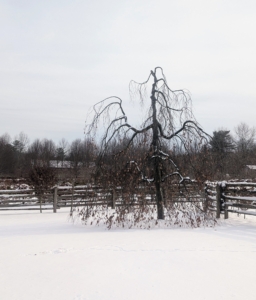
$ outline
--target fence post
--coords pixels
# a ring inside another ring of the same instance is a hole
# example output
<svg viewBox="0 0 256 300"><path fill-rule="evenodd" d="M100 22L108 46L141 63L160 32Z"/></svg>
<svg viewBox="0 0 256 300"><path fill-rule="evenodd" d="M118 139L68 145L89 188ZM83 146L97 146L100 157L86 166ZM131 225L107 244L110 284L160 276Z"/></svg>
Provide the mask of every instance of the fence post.
<svg viewBox="0 0 256 300"><path fill-rule="evenodd" d="M40 213L42 213L42 193L39 194L40 208Z"/></svg>
<svg viewBox="0 0 256 300"><path fill-rule="evenodd" d="M217 183L216 188L216 193L217 193L216 195L217 205L216 218L220 218L221 206L221 198L222 190L221 183Z"/></svg>
<svg viewBox="0 0 256 300"><path fill-rule="evenodd" d="M116 203L115 204L116 200L116 192L114 187L112 190L112 209L115 209Z"/></svg>
<svg viewBox="0 0 256 300"><path fill-rule="evenodd" d="M54 191L53 206L53 212L56 213L57 211L57 207L58 198L58 194L57 190L58 192L58 187L56 186L54 187Z"/></svg>
<svg viewBox="0 0 256 300"><path fill-rule="evenodd" d="M72 182L72 192L71 205L70 212L73 212L73 207L74 193L74 179Z"/></svg>
<svg viewBox="0 0 256 300"><path fill-rule="evenodd" d="M224 219L228 219L228 205L226 203L225 194L223 198L224 202L223 201L224 209ZM225 183L225 187L224 185L222 192L224 194L225 193L226 185Z"/></svg>
<svg viewBox="0 0 256 300"><path fill-rule="evenodd" d="M208 207L208 198L207 187L207 183L205 183L204 194L205 192L205 200L203 208L205 213L207 213Z"/></svg>

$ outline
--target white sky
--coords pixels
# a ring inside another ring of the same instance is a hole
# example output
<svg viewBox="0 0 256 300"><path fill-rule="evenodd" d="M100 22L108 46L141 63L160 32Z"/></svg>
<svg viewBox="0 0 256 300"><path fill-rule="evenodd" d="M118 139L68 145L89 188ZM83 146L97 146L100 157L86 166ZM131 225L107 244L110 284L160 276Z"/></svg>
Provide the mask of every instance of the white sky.
<svg viewBox="0 0 256 300"><path fill-rule="evenodd" d="M34 1L26 0L0 0L0 135L7 132L13 136L23 130L31 139L40 138L50 138L57 141L64 137L70 141L76 138L82 138L86 115L90 106L101 99L113 95L120 96L125 101L127 110L135 117L134 106L130 104L128 86L131 79L141 82L147 78L150 70L157 66L162 66L171 89L185 88L191 92L195 117L204 129L210 133L219 128L224 127L231 130L242 121L251 126L256 125L256 91L255 87L256 71L256 0L238 0L160 0L156 1L146 0L69 0Z"/></svg>

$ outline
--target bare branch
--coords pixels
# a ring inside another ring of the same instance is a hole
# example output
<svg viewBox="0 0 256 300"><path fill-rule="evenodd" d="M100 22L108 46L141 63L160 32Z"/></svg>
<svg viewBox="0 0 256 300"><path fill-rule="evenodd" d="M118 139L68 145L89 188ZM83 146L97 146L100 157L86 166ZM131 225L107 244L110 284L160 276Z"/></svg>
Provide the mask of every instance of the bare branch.
<svg viewBox="0 0 256 300"><path fill-rule="evenodd" d="M119 186L125 191L123 195L129 191L129 197L134 199L135 195L135 189L142 191L142 181L146 185L151 185L155 195L155 200L157 208L157 219L164 219L165 215L164 211L166 192L171 199L172 197L170 185L174 182L179 185L180 190L184 195L184 187L187 193L189 193L186 187L186 182L191 180L177 162L177 158L174 154L175 150L174 145L178 146L182 154L188 154L192 144L197 143L199 148L202 143L206 143L210 137L198 124L192 113L190 94L183 90L172 90L167 83L166 78L161 67L157 67L151 70L147 80L141 83L135 81L131 81L129 87L131 97L145 104L146 99L145 94L150 89L149 106L140 129L135 127L128 123L128 119L124 111L122 100L115 96L107 98L95 104L93 108L94 114L92 118L92 122L87 126L88 130L88 134L93 134L96 130L99 122L103 121L106 129L101 140L101 147L98 159L98 166L97 173L99 170L101 180L108 186L114 187ZM108 224L112 224L113 218L108 216L107 220ZM125 202L125 209L128 207L126 201L118 199ZM135 200L126 200L134 204ZM165 196L163 196L163 190L165 190Z"/></svg>

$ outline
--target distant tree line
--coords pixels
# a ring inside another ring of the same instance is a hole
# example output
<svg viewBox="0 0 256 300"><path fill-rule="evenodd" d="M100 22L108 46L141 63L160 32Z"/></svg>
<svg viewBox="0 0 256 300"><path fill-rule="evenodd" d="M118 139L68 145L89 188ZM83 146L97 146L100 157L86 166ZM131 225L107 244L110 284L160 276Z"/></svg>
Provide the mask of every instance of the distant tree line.
<svg viewBox="0 0 256 300"><path fill-rule="evenodd" d="M248 166L256 165L256 130L254 127L250 127L245 123L241 123L234 128L234 132L232 135L228 129L220 129L213 132L209 145L202 147L196 144L191 146L190 153L184 156L179 149L175 149L174 153L177 157L176 159L178 162L180 167L184 169L187 175L202 181L207 180L219 180L248 178L249 177L252 179L256 178L256 171L250 170Z"/></svg>
<svg viewBox="0 0 256 300"><path fill-rule="evenodd" d="M47 168L55 167L70 168L72 173L71 176L77 176L80 167L88 167L90 163L94 161L97 154L97 146L92 140L84 139L76 139L70 143L66 139L62 138L58 143L56 143L50 139L36 139L30 143L27 135L22 132L18 135L13 140L8 133L6 133L0 136L0 175L3 176L27 177L30 171L34 167L42 167Z"/></svg>
<svg viewBox="0 0 256 300"><path fill-rule="evenodd" d="M256 174L248 172L247 165L256 165L256 144L255 139L256 135L256 131L255 127L250 127L245 123L241 123L234 128L234 133L232 136L229 131L225 129L214 131L210 144L211 150L211 162L213 166L212 170L213 176L218 179L222 179L226 177L239 178L245 177L249 174L254 178Z"/></svg>
<svg viewBox="0 0 256 300"><path fill-rule="evenodd" d="M189 176L203 182L208 179L216 179L221 180L231 178L235 178L247 177L246 165L256 165L256 128L250 127L245 123L240 123L234 130L232 135L228 129L220 129L213 132L212 137L208 145L201 145L195 142L191 141L189 151L184 152L183 146L178 143L171 145L166 145L166 151L178 164L184 175ZM12 139L8 133L0 135L0 176L27 177L31 169L36 166L53 167L53 163L63 167L70 166L71 177L78 177L80 167L88 168L91 163L99 159L99 145L94 141L90 139L76 139L69 143L64 137L57 143L49 139L36 139L30 143L27 135L22 132ZM108 149L108 163L117 165L115 167L124 162L118 162L119 159L130 161L134 160L138 161L142 156L146 143L143 139L147 139L146 136L135 142L133 146L127 153L127 157L117 158L112 155L118 148L122 149L126 142L124 139L116 140ZM111 174L106 174L106 176L111 176ZM122 177L124 181L126 177Z"/></svg>

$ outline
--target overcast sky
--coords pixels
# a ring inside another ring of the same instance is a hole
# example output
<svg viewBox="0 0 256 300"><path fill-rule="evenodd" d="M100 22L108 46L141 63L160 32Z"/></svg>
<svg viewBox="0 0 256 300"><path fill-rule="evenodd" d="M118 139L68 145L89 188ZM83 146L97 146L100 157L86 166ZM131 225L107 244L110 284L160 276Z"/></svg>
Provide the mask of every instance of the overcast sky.
<svg viewBox="0 0 256 300"><path fill-rule="evenodd" d="M0 135L7 132L13 137L21 131L27 134L31 140L38 138L50 138L57 142L63 137L71 141L77 138L83 138L85 120L88 110L95 102L112 95L120 96L125 102L126 108L133 118L136 114L130 102L128 86L131 79L141 82L147 78L151 69L157 66L163 67L169 86L173 89L183 88L189 90L192 98L195 117L203 128L210 133L221 127L231 130L242 121L251 126L256 126L256 0L250 0L176 0L69 0L36 0L0 0Z"/></svg>

